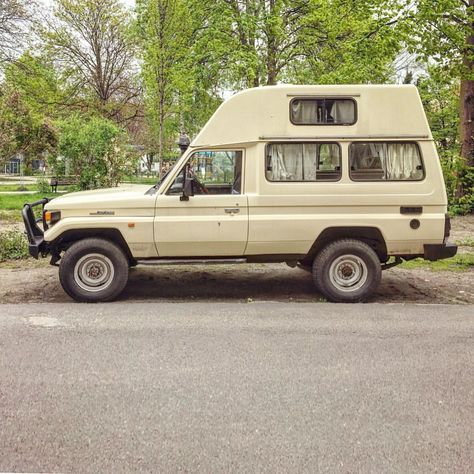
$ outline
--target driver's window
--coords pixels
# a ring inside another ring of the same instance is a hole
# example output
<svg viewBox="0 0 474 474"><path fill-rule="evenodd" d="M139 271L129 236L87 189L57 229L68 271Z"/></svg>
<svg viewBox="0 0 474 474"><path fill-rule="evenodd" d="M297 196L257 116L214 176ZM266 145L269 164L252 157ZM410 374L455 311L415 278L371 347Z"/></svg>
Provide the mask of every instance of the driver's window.
<svg viewBox="0 0 474 474"><path fill-rule="evenodd" d="M193 194L241 194L242 180L242 151L228 150L202 150L193 153L169 189L167 194L180 194L183 188L184 174L193 180Z"/></svg>

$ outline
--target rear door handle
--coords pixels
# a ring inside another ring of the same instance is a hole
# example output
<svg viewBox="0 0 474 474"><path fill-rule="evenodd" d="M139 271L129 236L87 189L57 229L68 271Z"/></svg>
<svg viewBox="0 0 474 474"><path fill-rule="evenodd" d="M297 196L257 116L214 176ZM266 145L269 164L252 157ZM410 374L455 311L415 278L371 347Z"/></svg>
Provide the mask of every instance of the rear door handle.
<svg viewBox="0 0 474 474"><path fill-rule="evenodd" d="M225 213L229 214L238 213L240 212L240 209L238 208L225 208Z"/></svg>

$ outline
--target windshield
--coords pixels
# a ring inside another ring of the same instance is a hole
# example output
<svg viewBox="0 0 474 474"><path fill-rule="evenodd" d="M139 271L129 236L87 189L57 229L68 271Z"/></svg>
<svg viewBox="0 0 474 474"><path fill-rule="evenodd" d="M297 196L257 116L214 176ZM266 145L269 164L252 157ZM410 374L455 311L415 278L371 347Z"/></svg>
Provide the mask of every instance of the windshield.
<svg viewBox="0 0 474 474"><path fill-rule="evenodd" d="M176 166L179 160L179 158L161 177L153 187L148 190L146 194L152 194L156 193L159 188L165 179Z"/></svg>

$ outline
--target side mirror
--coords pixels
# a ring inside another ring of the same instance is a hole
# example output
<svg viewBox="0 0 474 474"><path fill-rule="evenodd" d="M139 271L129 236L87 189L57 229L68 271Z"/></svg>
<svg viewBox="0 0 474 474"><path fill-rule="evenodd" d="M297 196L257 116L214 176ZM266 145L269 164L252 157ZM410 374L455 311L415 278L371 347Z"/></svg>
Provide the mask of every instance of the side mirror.
<svg viewBox="0 0 474 474"><path fill-rule="evenodd" d="M182 194L180 197L180 201L188 201L190 196L194 196L193 187L193 177L187 175L186 171L186 167L183 171L183 183Z"/></svg>

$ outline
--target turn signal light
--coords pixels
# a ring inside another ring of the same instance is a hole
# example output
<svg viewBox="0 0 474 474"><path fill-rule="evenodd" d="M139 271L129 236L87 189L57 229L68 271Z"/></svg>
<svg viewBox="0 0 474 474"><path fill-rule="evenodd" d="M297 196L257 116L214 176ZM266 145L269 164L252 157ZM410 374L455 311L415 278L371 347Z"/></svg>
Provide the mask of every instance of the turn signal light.
<svg viewBox="0 0 474 474"><path fill-rule="evenodd" d="M60 220L61 216L61 215L60 211L49 211L49 210L44 212L44 222L49 226L53 225L54 224Z"/></svg>

